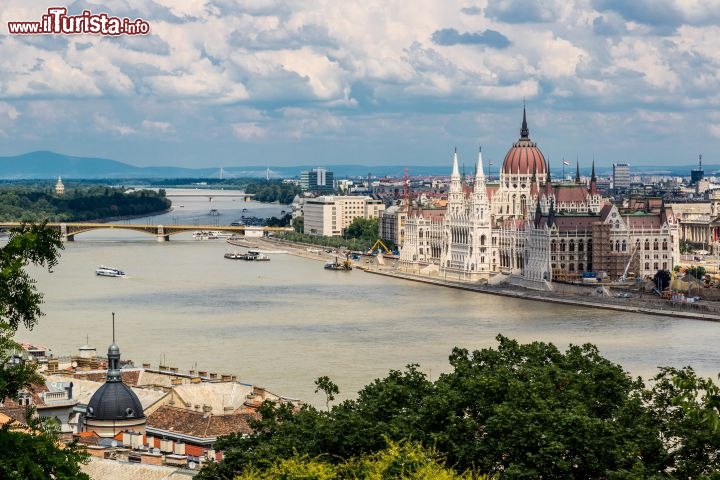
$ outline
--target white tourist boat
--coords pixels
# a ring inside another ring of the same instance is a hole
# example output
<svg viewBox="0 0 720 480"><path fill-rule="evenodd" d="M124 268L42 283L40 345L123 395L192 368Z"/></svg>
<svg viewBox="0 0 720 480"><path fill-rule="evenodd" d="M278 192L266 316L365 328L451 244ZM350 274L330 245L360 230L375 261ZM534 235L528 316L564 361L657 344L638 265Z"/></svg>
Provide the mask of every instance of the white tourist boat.
<svg viewBox="0 0 720 480"><path fill-rule="evenodd" d="M233 232L217 231L197 231L192 234L192 237L196 240L214 240L222 238L230 238L233 236Z"/></svg>
<svg viewBox="0 0 720 480"><path fill-rule="evenodd" d="M96 275L100 276L117 277L124 277L125 273L121 270L114 268L101 265L95 271Z"/></svg>

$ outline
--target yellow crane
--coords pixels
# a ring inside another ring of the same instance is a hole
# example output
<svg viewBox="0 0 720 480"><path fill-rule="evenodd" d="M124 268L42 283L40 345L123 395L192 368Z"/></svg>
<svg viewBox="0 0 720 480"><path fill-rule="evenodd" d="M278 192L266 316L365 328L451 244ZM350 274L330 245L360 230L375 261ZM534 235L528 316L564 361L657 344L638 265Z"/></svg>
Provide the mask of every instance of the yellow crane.
<svg viewBox="0 0 720 480"><path fill-rule="evenodd" d="M387 255L392 255L392 253L390 249L379 239L377 239L377 240L369 250L371 254L376 248L381 247Z"/></svg>

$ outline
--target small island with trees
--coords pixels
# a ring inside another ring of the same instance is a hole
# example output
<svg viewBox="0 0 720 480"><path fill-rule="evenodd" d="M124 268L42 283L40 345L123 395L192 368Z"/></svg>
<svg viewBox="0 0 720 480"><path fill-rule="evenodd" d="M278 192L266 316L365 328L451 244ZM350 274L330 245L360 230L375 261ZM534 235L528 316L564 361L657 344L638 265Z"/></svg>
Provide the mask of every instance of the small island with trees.
<svg viewBox="0 0 720 480"><path fill-rule="evenodd" d="M142 216L168 211L171 206L171 201L165 197L165 190L136 189L78 182L66 185L63 194L56 193L53 183L28 183L6 183L0 191L0 221L43 222L41 221L63 222L105 220L116 218Z"/></svg>

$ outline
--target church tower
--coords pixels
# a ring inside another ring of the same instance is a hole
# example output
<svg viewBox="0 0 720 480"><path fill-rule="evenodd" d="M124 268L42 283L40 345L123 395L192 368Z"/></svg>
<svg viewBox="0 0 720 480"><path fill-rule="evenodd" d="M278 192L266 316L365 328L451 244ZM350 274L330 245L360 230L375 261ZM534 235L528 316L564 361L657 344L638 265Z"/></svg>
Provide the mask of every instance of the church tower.
<svg viewBox="0 0 720 480"><path fill-rule="evenodd" d="M480 147L478 155L473 191L470 201L469 218L469 235L470 247L465 267L470 275L470 279L474 280L483 278L488 279L491 268L492 254L491 246L492 230L490 205L488 199L486 187L486 181L483 169L482 152Z"/></svg>
<svg viewBox="0 0 720 480"><path fill-rule="evenodd" d="M129 431L145 434L145 428L147 420L141 403L137 395L122 381L120 362L120 348L115 344L114 333L114 312L113 314L113 342L108 348L108 365L106 382L95 392L88 403L84 417L84 426L86 431L93 431L101 437L114 437L118 432Z"/></svg>
<svg viewBox="0 0 720 480"><path fill-rule="evenodd" d="M462 190L462 182L458 166L458 158L457 149L456 147L453 157L453 168L450 180L448 199L448 215L455 215L460 214L463 208L463 200L464 198Z"/></svg>
<svg viewBox="0 0 720 480"><path fill-rule="evenodd" d="M469 249L467 242L467 224L468 220L467 207L464 196L461 177L459 172L457 148L455 149L453 159L453 167L450 182L446 213L443 223L443 238L441 256L440 260L442 268L459 274L464 270L465 262Z"/></svg>
<svg viewBox="0 0 720 480"><path fill-rule="evenodd" d="M60 176L59 175L57 182L55 186L55 191L56 195L61 196L64 194L65 188Z"/></svg>

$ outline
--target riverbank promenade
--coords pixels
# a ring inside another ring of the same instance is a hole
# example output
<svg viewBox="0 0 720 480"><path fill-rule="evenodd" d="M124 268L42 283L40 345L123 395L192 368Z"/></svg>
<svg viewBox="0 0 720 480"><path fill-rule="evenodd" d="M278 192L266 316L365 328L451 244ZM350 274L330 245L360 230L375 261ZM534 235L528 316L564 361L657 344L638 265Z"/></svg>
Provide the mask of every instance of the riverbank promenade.
<svg viewBox="0 0 720 480"><path fill-rule="evenodd" d="M412 274L398 270L390 264L380 265L373 260L355 266L367 273L386 276L445 287L528 300L636 313L720 322L720 302L702 300L697 303L671 302L660 298L652 294L636 295L618 298L610 296L595 297L571 288L559 288L553 292L542 292L518 287L505 283L497 285L486 285L431 276ZM259 247L261 243L275 248L279 245L290 254L324 262L335 258L335 253L326 253L321 247L309 248L305 245L297 244L270 237L259 239L252 239L253 244Z"/></svg>

